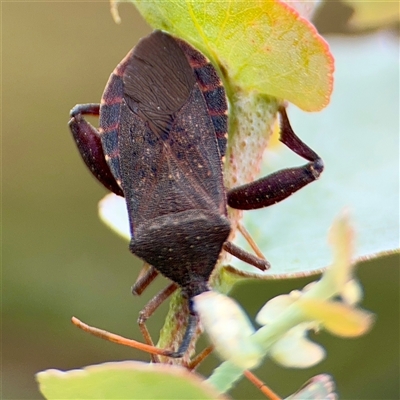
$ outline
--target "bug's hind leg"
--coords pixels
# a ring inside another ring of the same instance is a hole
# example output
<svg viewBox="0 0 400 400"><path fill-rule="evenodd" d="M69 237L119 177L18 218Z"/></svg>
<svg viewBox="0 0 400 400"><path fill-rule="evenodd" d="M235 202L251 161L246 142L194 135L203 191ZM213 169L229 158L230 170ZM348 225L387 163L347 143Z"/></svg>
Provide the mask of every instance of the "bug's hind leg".
<svg viewBox="0 0 400 400"><path fill-rule="evenodd" d="M298 138L292 129L284 107L280 107L279 111L281 119L280 141L297 154L309 161L306 165L282 170L276 172L250 183L229 190L227 194L228 203L230 207L244 210L257 209L269 206L283 200L313 181L318 179L324 168L321 158L310 148Z"/></svg>
<svg viewBox="0 0 400 400"><path fill-rule="evenodd" d="M99 116L100 104L84 104L75 106L70 113L71 118L69 122L69 126L79 151L83 160L89 169L96 178L101 183L109 190L120 196L124 196L123 191L116 181L106 161L99 133L92 125L85 120L84 115L90 115Z"/></svg>

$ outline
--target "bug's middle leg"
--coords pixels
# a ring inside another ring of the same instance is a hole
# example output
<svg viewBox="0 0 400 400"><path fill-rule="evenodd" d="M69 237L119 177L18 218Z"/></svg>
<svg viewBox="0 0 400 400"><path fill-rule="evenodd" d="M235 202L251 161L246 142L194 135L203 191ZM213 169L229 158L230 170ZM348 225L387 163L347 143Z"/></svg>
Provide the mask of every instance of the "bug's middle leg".
<svg viewBox="0 0 400 400"><path fill-rule="evenodd" d="M146 263L145 263L136 281L132 287L131 286L131 291L133 295L141 295L143 292L158 275L159 274L156 269L152 266Z"/></svg>
<svg viewBox="0 0 400 400"><path fill-rule="evenodd" d="M270 268L270 264L265 258L261 258L250 253L229 241L225 241L223 245L223 249L231 254L237 258L263 271L264 271Z"/></svg>
<svg viewBox="0 0 400 400"><path fill-rule="evenodd" d="M178 285L174 283L171 283L148 302L144 308L140 311L138 320L138 324L146 343L151 346L154 346L150 333L147 328L146 323L147 319L151 317L152 315L161 304L178 288ZM159 362L159 358L151 353L152 362ZM170 352L171 354L174 352Z"/></svg>
<svg viewBox="0 0 400 400"><path fill-rule="evenodd" d="M290 168L278 171L255 181L232 189L227 192L228 205L233 208L244 210L257 209L272 205L283 200L313 181L318 179L324 168L321 158L309 147L298 138L291 127L284 107L280 107L279 111L281 118L280 141L297 154L310 162L304 165L305 166Z"/></svg>

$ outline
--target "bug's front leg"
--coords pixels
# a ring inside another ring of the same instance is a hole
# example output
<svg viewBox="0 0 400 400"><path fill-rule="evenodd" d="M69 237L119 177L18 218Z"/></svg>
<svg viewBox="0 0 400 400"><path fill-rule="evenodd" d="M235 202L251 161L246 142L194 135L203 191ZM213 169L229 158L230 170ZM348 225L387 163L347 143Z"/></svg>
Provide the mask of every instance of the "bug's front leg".
<svg viewBox="0 0 400 400"><path fill-rule="evenodd" d="M292 129L284 107L280 107L279 112L281 117L280 136L280 141L297 154L309 161L305 166L290 168L278 171L255 181L232 189L227 192L228 205L233 208L242 210L257 209L272 205L283 200L308 184L319 178L323 170L324 166L320 157L310 148L298 138Z"/></svg>
<svg viewBox="0 0 400 400"><path fill-rule="evenodd" d="M76 105L70 112L71 119L69 122L69 126L81 156L87 166L95 177L99 181L109 190L120 196L124 196L123 191L117 183L106 161L99 133L92 125L85 120L84 115L92 115L99 116L100 104L88 104Z"/></svg>

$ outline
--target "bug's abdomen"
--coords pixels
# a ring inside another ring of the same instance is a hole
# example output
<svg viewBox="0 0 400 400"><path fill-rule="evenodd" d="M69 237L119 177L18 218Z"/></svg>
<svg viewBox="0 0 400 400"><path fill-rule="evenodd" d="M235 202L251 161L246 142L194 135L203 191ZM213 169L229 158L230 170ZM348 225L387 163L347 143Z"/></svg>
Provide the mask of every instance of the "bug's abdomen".
<svg viewBox="0 0 400 400"><path fill-rule="evenodd" d="M165 215L154 219L143 225L137 230L130 244L130 250L135 254L153 266L165 276L180 285L187 292L191 282L198 281L207 283L211 273L214 268L223 244L227 239L230 232L230 222L225 216L208 212L204 210L190 210L174 214ZM186 293L190 296L194 293Z"/></svg>

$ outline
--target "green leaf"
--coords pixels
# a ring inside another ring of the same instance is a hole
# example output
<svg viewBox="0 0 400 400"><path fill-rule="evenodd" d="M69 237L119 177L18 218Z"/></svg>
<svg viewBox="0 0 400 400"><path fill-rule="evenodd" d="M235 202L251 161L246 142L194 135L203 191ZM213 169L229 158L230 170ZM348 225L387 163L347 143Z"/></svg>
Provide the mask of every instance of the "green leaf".
<svg viewBox="0 0 400 400"><path fill-rule="evenodd" d="M89 366L82 369L63 372L54 369L41 372L36 375L40 388L41 393L48 399L162 399L206 399L227 398L219 395L197 375L188 371L184 368L170 365L152 364L130 361L123 362L113 362Z"/></svg>
<svg viewBox="0 0 400 400"><path fill-rule="evenodd" d="M355 251L356 259L373 257L399 248L399 205L398 190L399 186L398 113L399 108L398 89L398 43L393 37L381 35L348 38L330 38L330 44L337 64L334 94L330 106L319 114L307 115L292 107L288 111L294 129L304 141L320 154L325 164L325 170L318 181L311 184L283 202L266 209L245 212L244 224L273 267L262 275L248 265L232 259L234 266L267 279L306 275L319 272L321 268L331 264L331 253L326 238L326 232L335 216L346 207L354 224L356 236ZM280 147L267 151L261 176L277 170L300 164L302 160L281 145ZM249 249L243 239L239 237L238 244Z"/></svg>
<svg viewBox="0 0 400 400"><path fill-rule="evenodd" d="M307 111L322 109L328 103L332 88L333 60L326 43L311 24L286 4L277 0L264 2L176 0L165 2L132 0L145 19L152 27L164 30L187 41L210 58L222 77L228 96L232 99L232 89L236 92L238 88L248 93L253 91L279 98L286 99Z"/></svg>

